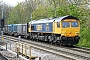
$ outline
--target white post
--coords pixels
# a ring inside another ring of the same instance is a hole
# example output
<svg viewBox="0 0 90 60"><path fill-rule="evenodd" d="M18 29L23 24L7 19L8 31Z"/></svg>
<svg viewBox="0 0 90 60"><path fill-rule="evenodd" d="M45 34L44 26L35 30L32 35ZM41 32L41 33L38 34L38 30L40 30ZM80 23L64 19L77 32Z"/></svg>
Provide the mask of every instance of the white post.
<svg viewBox="0 0 90 60"><path fill-rule="evenodd" d="M4 17L4 5L2 8L2 20Z"/></svg>
<svg viewBox="0 0 90 60"><path fill-rule="evenodd" d="M18 37L18 42L20 42L21 36Z"/></svg>
<svg viewBox="0 0 90 60"><path fill-rule="evenodd" d="M21 36L18 37L18 41L17 52L17 59L19 56L19 50L20 46L19 45L21 37Z"/></svg>

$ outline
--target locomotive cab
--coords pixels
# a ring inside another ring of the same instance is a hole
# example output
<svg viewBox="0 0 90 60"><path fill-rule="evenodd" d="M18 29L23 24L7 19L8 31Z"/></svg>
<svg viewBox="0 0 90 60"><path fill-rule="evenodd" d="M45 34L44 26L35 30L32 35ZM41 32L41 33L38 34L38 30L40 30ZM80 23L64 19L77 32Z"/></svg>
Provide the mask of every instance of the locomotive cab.
<svg viewBox="0 0 90 60"><path fill-rule="evenodd" d="M71 19L64 19L66 20L62 20L61 23L62 27L61 32L61 34L62 44L63 42L67 45L73 45L78 43L80 38L79 35L80 29L80 25L79 20Z"/></svg>
<svg viewBox="0 0 90 60"><path fill-rule="evenodd" d="M79 33L80 29L79 31L80 27L79 21L75 20L64 20L66 21L62 21L62 29L61 36L72 37L79 36Z"/></svg>

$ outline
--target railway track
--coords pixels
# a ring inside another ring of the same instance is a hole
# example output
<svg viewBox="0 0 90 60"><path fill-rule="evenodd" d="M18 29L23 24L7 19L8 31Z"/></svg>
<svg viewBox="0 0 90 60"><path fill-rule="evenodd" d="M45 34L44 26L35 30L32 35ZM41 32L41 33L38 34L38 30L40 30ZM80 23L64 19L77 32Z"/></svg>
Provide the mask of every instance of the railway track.
<svg viewBox="0 0 90 60"><path fill-rule="evenodd" d="M90 54L90 49L88 48L79 47L75 47L70 49L82 52L89 54Z"/></svg>
<svg viewBox="0 0 90 60"><path fill-rule="evenodd" d="M38 48L42 50L47 51L54 54L65 57L66 58L72 60L90 60L90 50L89 49L85 49L84 47L84 49L77 47L79 48L75 47L75 48L68 47L56 46L49 44L41 42L37 42L29 40L21 39L20 41L24 43L26 43L34 45L34 47L38 49ZM11 40L17 42L17 38L16 37L6 36L6 38L4 39Z"/></svg>
<svg viewBox="0 0 90 60"><path fill-rule="evenodd" d="M76 47L72 49L82 50L82 51L90 54L90 48L80 47Z"/></svg>

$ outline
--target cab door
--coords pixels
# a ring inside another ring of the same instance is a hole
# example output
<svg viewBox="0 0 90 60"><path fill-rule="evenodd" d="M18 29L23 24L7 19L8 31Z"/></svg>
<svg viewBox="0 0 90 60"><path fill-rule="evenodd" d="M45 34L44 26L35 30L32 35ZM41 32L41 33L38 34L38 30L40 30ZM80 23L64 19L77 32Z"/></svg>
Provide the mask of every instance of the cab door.
<svg viewBox="0 0 90 60"><path fill-rule="evenodd" d="M53 22L53 33L57 34L61 34L61 22Z"/></svg>

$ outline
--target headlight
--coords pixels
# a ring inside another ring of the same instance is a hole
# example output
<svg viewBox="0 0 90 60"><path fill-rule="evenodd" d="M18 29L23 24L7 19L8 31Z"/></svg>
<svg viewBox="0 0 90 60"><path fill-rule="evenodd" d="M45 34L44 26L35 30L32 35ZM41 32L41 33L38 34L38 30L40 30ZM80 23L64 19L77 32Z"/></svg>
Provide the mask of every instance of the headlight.
<svg viewBox="0 0 90 60"><path fill-rule="evenodd" d="M75 34L79 35L79 32L75 32Z"/></svg>
<svg viewBox="0 0 90 60"><path fill-rule="evenodd" d="M66 32L64 30L61 35L64 36L65 36Z"/></svg>
<svg viewBox="0 0 90 60"><path fill-rule="evenodd" d="M62 33L62 37L63 36L66 34Z"/></svg>

